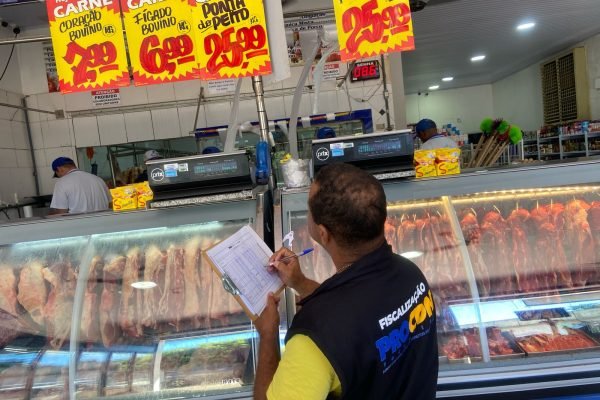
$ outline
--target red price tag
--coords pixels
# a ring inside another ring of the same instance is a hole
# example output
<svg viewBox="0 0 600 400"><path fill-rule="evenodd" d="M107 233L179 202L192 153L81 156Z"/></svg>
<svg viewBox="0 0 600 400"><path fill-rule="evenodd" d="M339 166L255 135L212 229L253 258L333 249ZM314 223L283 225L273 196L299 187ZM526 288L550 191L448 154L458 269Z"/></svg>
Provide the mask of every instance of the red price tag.
<svg viewBox="0 0 600 400"><path fill-rule="evenodd" d="M193 42L191 38L187 35L166 38L161 42L157 35L145 37L140 47L139 55L140 63L143 69L151 74L159 74L167 71L170 75L174 74L177 69L177 65L193 62L195 61Z"/></svg>
<svg viewBox="0 0 600 400"><path fill-rule="evenodd" d="M378 7L378 0L370 0L363 4L361 8L356 7L352 7L345 11L342 17L342 26L345 33L350 33L346 43L346 47L350 52L354 52L358 51L359 47L363 42L374 43L385 43L389 40L389 35L394 35L399 33L408 31L411 18L410 9L407 4L401 3L384 8L380 13L374 12Z"/></svg>
<svg viewBox="0 0 600 400"><path fill-rule="evenodd" d="M206 54L210 56L206 67L209 73L216 74L221 68L247 68L251 59L255 57L264 56L268 54L268 50L265 46L267 42L267 37L264 27L260 25L256 25L249 27L242 27L236 31L234 26L225 30L220 34L214 33L205 37L204 42L204 49Z"/></svg>
<svg viewBox="0 0 600 400"><path fill-rule="evenodd" d="M77 43L72 41L68 43L66 52L64 59L68 64L73 65L71 69L73 72L73 85L79 85L85 83L95 83L98 78L98 73L102 73L120 69L115 62L117 57L117 51L115 45L111 42L107 41L99 44L93 44L86 48L82 47Z"/></svg>

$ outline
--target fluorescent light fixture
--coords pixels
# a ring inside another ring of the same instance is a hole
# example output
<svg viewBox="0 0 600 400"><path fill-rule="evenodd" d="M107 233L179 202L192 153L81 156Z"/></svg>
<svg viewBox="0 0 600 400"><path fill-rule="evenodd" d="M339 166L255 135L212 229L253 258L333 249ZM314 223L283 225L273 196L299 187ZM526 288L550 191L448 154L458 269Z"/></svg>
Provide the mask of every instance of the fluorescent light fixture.
<svg viewBox="0 0 600 400"><path fill-rule="evenodd" d="M408 259L414 259L422 256L423 254L422 252L418 251L409 251L407 252L401 253L400 255Z"/></svg>
<svg viewBox="0 0 600 400"><path fill-rule="evenodd" d="M454 80L454 77L449 77L451 76L442 78L442 81L446 82L450 82Z"/></svg>
<svg viewBox="0 0 600 400"><path fill-rule="evenodd" d="M525 23L518 25L516 29L520 31L532 29L536 24L533 22L529 22Z"/></svg>
<svg viewBox="0 0 600 400"><path fill-rule="evenodd" d="M151 289L157 286L158 285L154 282L150 281L139 281L131 284L132 287L138 289Z"/></svg>
<svg viewBox="0 0 600 400"><path fill-rule="evenodd" d="M434 85L432 86L431 86L427 89L431 90L435 90L439 89L439 85Z"/></svg>
<svg viewBox="0 0 600 400"><path fill-rule="evenodd" d="M472 63L473 62L477 62L482 61L487 57L484 55L478 55L471 58Z"/></svg>

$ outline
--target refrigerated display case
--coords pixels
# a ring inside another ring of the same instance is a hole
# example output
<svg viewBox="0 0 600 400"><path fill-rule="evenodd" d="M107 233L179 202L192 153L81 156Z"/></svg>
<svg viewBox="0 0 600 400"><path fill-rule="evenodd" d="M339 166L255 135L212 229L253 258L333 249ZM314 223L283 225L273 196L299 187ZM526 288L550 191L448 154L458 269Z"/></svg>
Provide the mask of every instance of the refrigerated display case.
<svg viewBox="0 0 600 400"><path fill-rule="evenodd" d="M411 259L422 269L431 284L436 304L440 364L438 398L501 398L509 394L518 398L541 398L565 394L600 393L600 160L473 172L451 177L383 182L388 202L388 218L385 225L385 236L395 252ZM276 244L290 230L294 231L293 252L315 246L314 254L299 259L306 276L321 282L336 272L331 260L324 250L310 238L306 225L308 189L282 189L276 197L275 210ZM287 292L288 322L295 312L294 294Z"/></svg>
<svg viewBox="0 0 600 400"><path fill-rule="evenodd" d="M120 213L110 212L0 225L0 399L148 398L179 398L205 396L209 398L250 398L254 376L254 354L258 339L252 323L203 258L202 250L248 224L264 238L266 201L264 189L256 189L245 198L197 205Z"/></svg>

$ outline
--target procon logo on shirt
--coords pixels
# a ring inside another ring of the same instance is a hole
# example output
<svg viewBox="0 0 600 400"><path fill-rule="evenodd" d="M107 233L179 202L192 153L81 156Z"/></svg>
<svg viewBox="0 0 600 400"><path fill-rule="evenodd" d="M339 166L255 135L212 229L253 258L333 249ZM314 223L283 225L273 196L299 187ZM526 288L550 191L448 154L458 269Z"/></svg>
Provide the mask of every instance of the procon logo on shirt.
<svg viewBox="0 0 600 400"><path fill-rule="evenodd" d="M159 168L156 168L152 170L150 176L153 181L155 181L159 182L163 180L165 176L164 172L163 170Z"/></svg>
<svg viewBox="0 0 600 400"><path fill-rule="evenodd" d="M376 340L375 345L379 353L383 368L384 373L399 360L412 341L416 340L428 334L431 328L434 316L434 304L432 294L430 290L425 294L426 287L424 283L420 283L416 288L414 293L405 303L389 314L379 319L378 323L381 330L385 330L389 327L395 327L389 333Z"/></svg>

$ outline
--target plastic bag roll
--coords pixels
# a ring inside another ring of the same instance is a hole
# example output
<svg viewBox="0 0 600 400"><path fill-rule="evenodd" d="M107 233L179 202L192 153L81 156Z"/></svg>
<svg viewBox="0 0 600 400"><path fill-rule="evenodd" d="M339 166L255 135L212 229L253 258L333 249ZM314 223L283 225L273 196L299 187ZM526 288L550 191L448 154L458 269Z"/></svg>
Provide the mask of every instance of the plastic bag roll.
<svg viewBox="0 0 600 400"><path fill-rule="evenodd" d="M283 16L282 4L282 0L264 0L264 4L270 53L272 70L272 74L265 77L265 84L269 84L282 81L290 77L291 75L286 39L286 35Z"/></svg>
<svg viewBox="0 0 600 400"><path fill-rule="evenodd" d="M235 146L235 136L237 132L238 128L239 101L242 83L243 78L239 78L237 81L235 90L233 106L232 105L231 115L228 126L224 147L224 152L228 153L233 151Z"/></svg>

